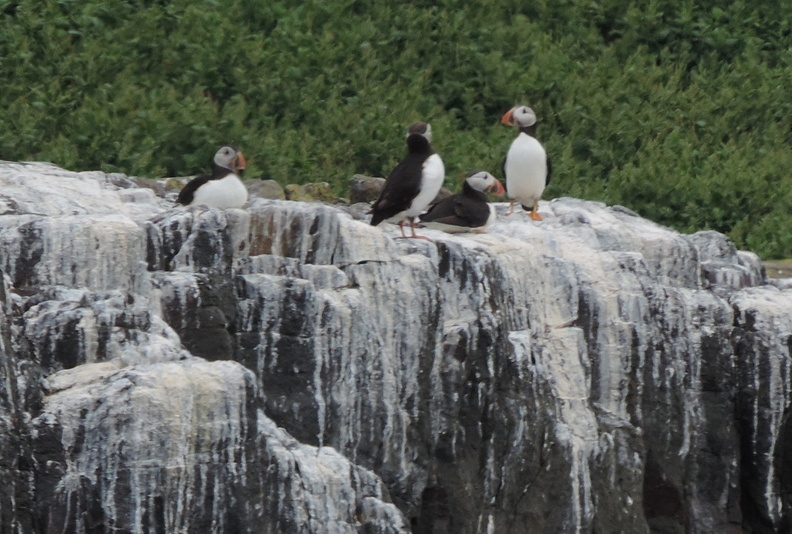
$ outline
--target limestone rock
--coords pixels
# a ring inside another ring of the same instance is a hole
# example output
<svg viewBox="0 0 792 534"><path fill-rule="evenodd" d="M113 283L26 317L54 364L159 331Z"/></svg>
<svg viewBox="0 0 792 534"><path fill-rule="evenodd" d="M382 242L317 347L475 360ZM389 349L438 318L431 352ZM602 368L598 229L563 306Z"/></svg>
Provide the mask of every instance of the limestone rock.
<svg viewBox="0 0 792 534"><path fill-rule="evenodd" d="M39 415L32 422L34 447L45 464L37 473L37 486L41 491L35 515L48 532L66 527L77 532L92 531L104 524L125 532L349 532L358 532L358 526L379 533L407 533L396 507L384 501L385 490L372 472L356 467L332 449L308 447L297 442L256 409L258 398L255 375L234 362L208 362L190 357L180 361L127 367L110 364L87 364L49 377L50 387ZM270 507L248 497L256 495L269 497ZM82 513L74 514L74 503L80 503Z"/></svg>
<svg viewBox="0 0 792 534"><path fill-rule="evenodd" d="M785 532L792 522L789 406L792 402L792 282L767 282L759 259L711 231L685 236L634 215L628 209L568 198L540 203L541 223L497 205L499 217L486 234L451 235L425 229L432 241L400 239L397 225L373 227L358 219L363 203L344 209L324 204L253 198L243 211L178 207L121 176L68 172L51 165L2 163L0 167L0 480L0 532L236 532L516 534L535 532Z"/></svg>

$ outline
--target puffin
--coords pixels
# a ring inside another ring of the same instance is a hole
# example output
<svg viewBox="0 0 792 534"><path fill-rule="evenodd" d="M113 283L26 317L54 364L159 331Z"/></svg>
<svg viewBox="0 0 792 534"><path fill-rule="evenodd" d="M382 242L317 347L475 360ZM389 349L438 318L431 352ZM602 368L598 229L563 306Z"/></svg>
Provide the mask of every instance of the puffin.
<svg viewBox="0 0 792 534"><path fill-rule="evenodd" d="M436 204L426 213L420 216L421 222L427 227L444 231L450 233L475 232L483 232L496 218L494 206L490 205L486 193L491 192L502 197L505 193L504 185L490 173L482 170L473 172L468 175L465 181L461 192L444 199Z"/></svg>
<svg viewBox="0 0 792 534"><path fill-rule="evenodd" d="M404 230L404 222L409 221L413 238L429 239L416 234L414 218L420 214L438 194L443 184L445 173L443 161L431 148L431 127L428 123L418 122L410 126L406 138L408 153L391 172L380 195L369 212L372 216L371 225L376 226L383 221L398 222L403 238L407 237Z"/></svg>
<svg viewBox="0 0 792 534"><path fill-rule="evenodd" d="M520 132L510 146L503 165L507 192L510 202L510 207L506 215L513 213L515 202L520 202L524 209L530 211L529 216L534 220L542 220L542 216L538 212L538 202L546 185L550 183L552 172L551 161L542 145L535 137L537 117L533 109L523 104L512 108L504 114L501 121L503 124L517 126Z"/></svg>
<svg viewBox="0 0 792 534"><path fill-rule="evenodd" d="M176 202L186 206L203 205L220 208L241 208L248 199L248 191L236 172L245 169L246 163L245 158L240 150L232 146L222 146L217 150L212 163L212 172L195 178L186 184L179 193Z"/></svg>

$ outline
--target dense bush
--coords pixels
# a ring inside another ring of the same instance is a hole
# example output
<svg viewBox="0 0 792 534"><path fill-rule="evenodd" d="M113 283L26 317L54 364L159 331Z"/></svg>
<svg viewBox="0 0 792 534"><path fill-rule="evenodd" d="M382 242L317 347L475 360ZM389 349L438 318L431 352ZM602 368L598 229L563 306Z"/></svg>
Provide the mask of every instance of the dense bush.
<svg viewBox="0 0 792 534"><path fill-rule="evenodd" d="M416 119L432 121L436 148L446 163L449 185L455 187L466 172L481 167L497 172L514 131L499 124L500 116L515 103L530 103L540 116L539 135L553 158L556 177L544 197L573 196L623 204L656 221L687 231L710 228L728 233L738 244L768 257L792 256L792 3L783 0L734 2L579 0L481 2L443 1L403 3L368 0L254 1L0 0L0 160L48 160L70 169L101 169L148 176L191 174L202 170L219 144L230 142L242 147L249 161L248 178L273 178L284 184L329 180L340 194L352 173L385 175L404 152L403 131Z"/></svg>

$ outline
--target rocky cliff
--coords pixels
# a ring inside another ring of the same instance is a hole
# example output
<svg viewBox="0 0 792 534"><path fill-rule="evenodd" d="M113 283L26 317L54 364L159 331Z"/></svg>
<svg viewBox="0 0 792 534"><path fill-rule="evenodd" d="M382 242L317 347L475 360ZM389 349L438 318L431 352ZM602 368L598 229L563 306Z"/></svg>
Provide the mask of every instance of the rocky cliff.
<svg viewBox="0 0 792 534"><path fill-rule="evenodd" d="M682 236L621 208L567 198L540 205L546 220L537 224L520 215L501 217L488 234L452 236L426 230L432 241L396 239L397 228L374 228L356 219L363 210L310 203L254 199L245 210L181 209L123 175L69 172L46 164L0 164L0 533L406 533L431 534L788 532L792 526L792 424L788 419L792 333L792 281L767 281L756 255L737 251L725 237L712 231Z"/></svg>

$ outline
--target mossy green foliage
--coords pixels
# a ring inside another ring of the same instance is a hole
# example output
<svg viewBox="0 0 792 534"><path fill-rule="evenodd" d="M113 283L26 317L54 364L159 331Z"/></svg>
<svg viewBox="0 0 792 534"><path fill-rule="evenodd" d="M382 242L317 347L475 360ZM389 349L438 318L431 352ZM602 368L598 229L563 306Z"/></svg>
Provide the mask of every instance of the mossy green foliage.
<svg viewBox="0 0 792 534"><path fill-rule="evenodd" d="M765 257L792 256L792 3L785 0L727 2L588 0L382 2L378 0L253 1L0 0L0 159L46 160L71 169L100 169L147 176L192 174L205 169L216 147L227 142L242 147L249 161L247 178L272 178L283 184L329 181L340 194L353 173L385 176L403 154L405 128L416 119L430 121L448 172L447 185L455 189L467 172L482 168L500 174L501 162L515 131L498 123L500 116L516 103L533 105L540 119L539 135L554 160L555 178L544 197L571 196L622 204L656 221L688 232L708 228L728 233L740 247L753 249Z"/></svg>

